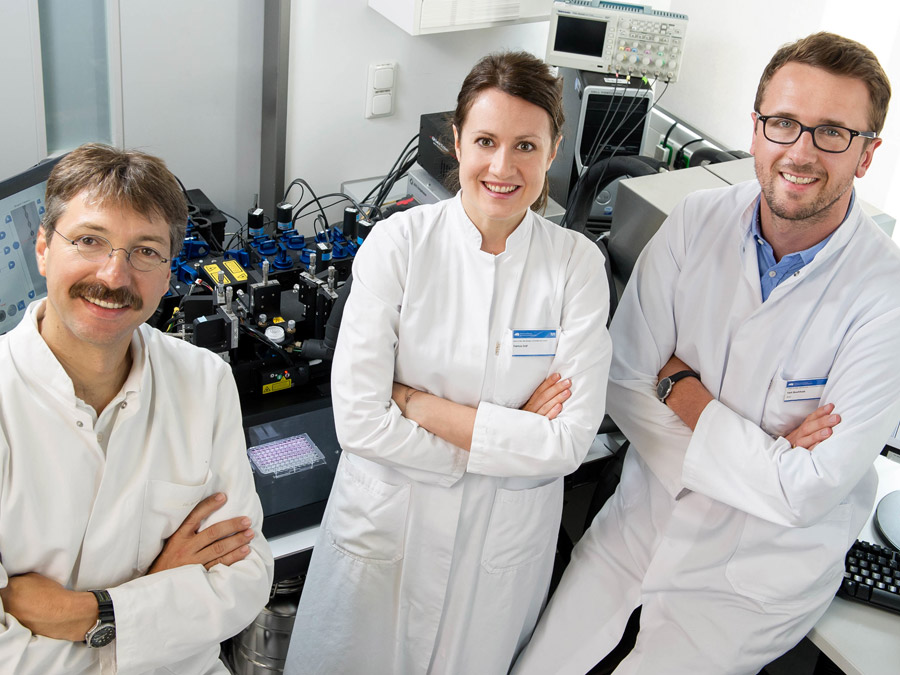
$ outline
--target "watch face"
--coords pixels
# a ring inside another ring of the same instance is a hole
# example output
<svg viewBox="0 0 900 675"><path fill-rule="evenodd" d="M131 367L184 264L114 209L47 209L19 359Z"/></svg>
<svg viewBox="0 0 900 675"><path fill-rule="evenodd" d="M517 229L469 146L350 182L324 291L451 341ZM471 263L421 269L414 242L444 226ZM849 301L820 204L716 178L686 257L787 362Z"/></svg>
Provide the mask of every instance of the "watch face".
<svg viewBox="0 0 900 675"><path fill-rule="evenodd" d="M664 401L667 397L671 391L673 384L669 377L666 377L659 381L657 388L657 396L660 401Z"/></svg>
<svg viewBox="0 0 900 675"><path fill-rule="evenodd" d="M89 646L95 648L102 647L110 643L116 637L116 629L114 625L110 624L103 624L90 633Z"/></svg>

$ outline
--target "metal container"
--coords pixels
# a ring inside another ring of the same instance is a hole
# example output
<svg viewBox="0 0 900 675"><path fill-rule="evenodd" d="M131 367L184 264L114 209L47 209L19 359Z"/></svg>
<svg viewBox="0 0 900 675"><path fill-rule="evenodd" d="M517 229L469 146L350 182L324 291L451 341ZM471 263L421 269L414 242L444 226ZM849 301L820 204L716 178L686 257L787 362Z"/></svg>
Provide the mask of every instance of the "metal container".
<svg viewBox="0 0 900 675"><path fill-rule="evenodd" d="M303 582L301 578L277 583L273 589L273 597L257 617L254 622L233 638L232 651L233 670L236 675L270 675L283 672L298 604Z"/></svg>

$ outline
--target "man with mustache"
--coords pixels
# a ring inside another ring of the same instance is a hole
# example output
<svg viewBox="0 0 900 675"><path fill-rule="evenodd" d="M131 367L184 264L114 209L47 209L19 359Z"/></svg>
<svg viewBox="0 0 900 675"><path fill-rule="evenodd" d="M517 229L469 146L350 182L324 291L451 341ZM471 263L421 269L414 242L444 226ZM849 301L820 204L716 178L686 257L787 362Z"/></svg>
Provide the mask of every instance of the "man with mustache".
<svg viewBox="0 0 900 675"><path fill-rule="evenodd" d="M19 326L0 338L0 661L3 671L24 675L56 673L228 673L219 659L219 643L250 623L267 601L272 579L272 555L259 530L263 518L245 451L237 393L229 367L211 353L161 333L145 324L169 286L169 260L182 248L188 210L178 182L159 158L91 143L74 150L60 161L48 178L45 215L36 244L38 267L47 280L48 298L32 303Z"/></svg>
<svg viewBox="0 0 900 675"><path fill-rule="evenodd" d="M865 46L834 34L817 33L779 49L763 73L751 118L757 181L691 194L675 209L641 255L612 323L613 351L607 410L631 442L620 484L573 552L572 561L515 671L519 674L585 673L615 647L634 608L642 606L637 644L615 670L615 674L754 674L799 641L825 612L842 579L844 556L872 512L877 480L873 463L900 417L900 401L895 383L900 364L900 251L863 211L852 185L869 170L887 111L891 85L876 58Z"/></svg>

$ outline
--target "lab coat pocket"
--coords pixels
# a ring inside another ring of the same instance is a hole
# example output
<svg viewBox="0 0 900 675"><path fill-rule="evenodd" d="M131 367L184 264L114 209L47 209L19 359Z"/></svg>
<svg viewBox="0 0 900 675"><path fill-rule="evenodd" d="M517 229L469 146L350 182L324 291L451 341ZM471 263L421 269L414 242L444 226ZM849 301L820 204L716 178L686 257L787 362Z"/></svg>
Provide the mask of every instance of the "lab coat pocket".
<svg viewBox="0 0 900 675"><path fill-rule="evenodd" d="M204 481L197 485L185 485L159 480L149 480L146 487L142 512L137 564L137 570L146 571L164 546L165 542L183 522L192 509L208 494L212 473L208 471Z"/></svg>
<svg viewBox="0 0 900 675"><path fill-rule="evenodd" d="M774 437L783 437L790 433L800 425L807 416L818 408L820 404L820 398L812 398L801 400L791 400L785 401L789 380L781 374L776 374L772 380L767 394L765 408L760 426L765 431Z"/></svg>
<svg viewBox="0 0 900 675"><path fill-rule="evenodd" d="M506 407L517 409L526 403L534 391L549 374L555 356L557 338L547 341L538 348L531 349L531 353L525 350L514 352L513 337L514 331L510 329L505 332L498 349L493 402ZM557 335L561 332L557 327L555 331ZM514 353L529 354L515 356Z"/></svg>
<svg viewBox="0 0 900 675"><path fill-rule="evenodd" d="M820 522L808 527L785 527L748 515L736 550L726 568L726 577L739 594L761 602L785 602L808 599L814 601L819 601L816 591L833 593L843 570L843 560L850 538L849 528L852 508L850 504L841 504Z"/></svg>
<svg viewBox="0 0 900 675"><path fill-rule="evenodd" d="M534 488L519 490L498 489L495 495L487 531L482 561L482 567L489 573L502 573L512 571L541 558L549 546L554 545L557 538L563 499L562 478L558 478L546 484Z"/></svg>
<svg viewBox="0 0 900 675"><path fill-rule="evenodd" d="M393 485L380 480L369 473L366 468L345 455L340 463L329 500L326 526L331 545L339 552L360 562L377 565L394 565L403 558L406 523L410 493L409 483Z"/></svg>

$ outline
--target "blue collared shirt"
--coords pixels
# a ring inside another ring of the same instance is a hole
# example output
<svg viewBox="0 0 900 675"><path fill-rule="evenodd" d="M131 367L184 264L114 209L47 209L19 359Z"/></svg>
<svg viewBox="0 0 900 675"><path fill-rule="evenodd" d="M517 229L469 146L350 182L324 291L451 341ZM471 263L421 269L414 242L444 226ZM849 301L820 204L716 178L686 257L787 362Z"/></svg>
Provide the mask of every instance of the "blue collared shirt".
<svg viewBox="0 0 900 675"><path fill-rule="evenodd" d="M771 245L762 237L760 223L760 202L758 198L753 220L751 224L751 233L757 243L756 247L763 302L767 300L774 288L813 260L816 254L827 244L834 232L820 242L804 250L786 255L779 261L775 261L774 252ZM852 208L855 200L855 188L851 194L851 200L844 218L840 224L844 223Z"/></svg>

